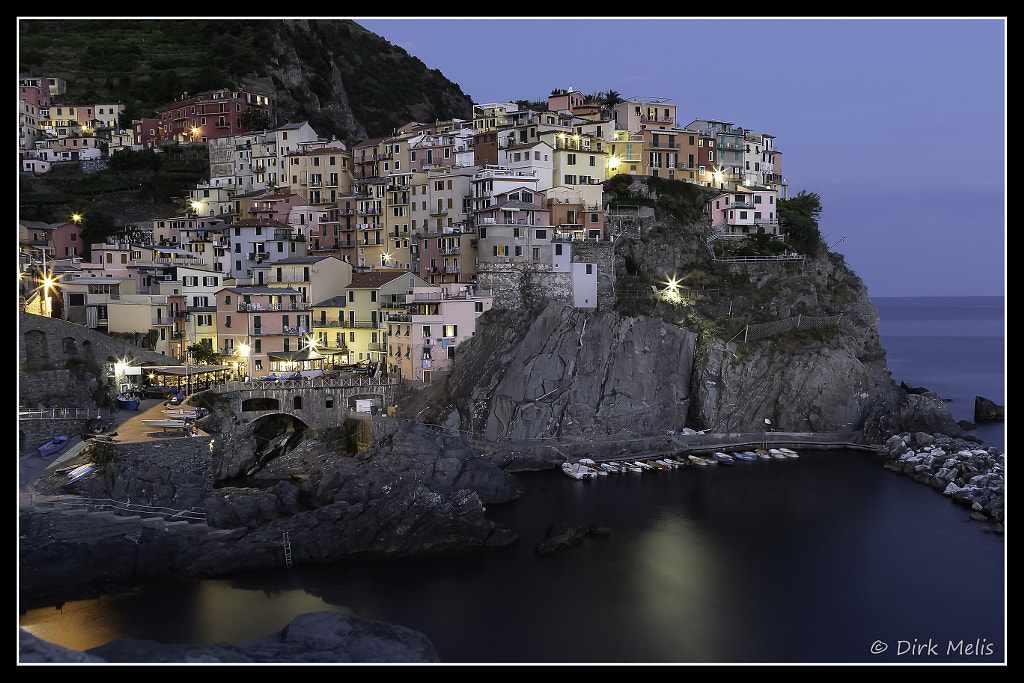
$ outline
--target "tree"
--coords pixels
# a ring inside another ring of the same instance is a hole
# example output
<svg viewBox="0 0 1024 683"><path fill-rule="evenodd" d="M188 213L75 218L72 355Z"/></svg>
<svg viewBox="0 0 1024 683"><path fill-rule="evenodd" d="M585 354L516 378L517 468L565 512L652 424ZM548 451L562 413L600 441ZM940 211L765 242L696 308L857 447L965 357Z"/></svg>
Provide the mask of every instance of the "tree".
<svg viewBox="0 0 1024 683"><path fill-rule="evenodd" d="M791 245L798 252L813 256L817 254L823 243L818 225L818 219L822 211L820 195L801 190L796 196L790 199L778 199L778 216Z"/></svg>
<svg viewBox="0 0 1024 683"><path fill-rule="evenodd" d="M216 352L210 344L196 343L188 347L187 351L196 363L202 365L216 365L220 364L220 354Z"/></svg>
<svg viewBox="0 0 1024 683"><path fill-rule="evenodd" d="M626 101L622 99L621 94L613 90L609 90L604 97L604 105L609 108L613 107L620 103Z"/></svg>
<svg viewBox="0 0 1024 683"><path fill-rule="evenodd" d="M241 122L249 131L266 130L272 128L272 122L271 117L266 111L255 108L248 108L241 114Z"/></svg>

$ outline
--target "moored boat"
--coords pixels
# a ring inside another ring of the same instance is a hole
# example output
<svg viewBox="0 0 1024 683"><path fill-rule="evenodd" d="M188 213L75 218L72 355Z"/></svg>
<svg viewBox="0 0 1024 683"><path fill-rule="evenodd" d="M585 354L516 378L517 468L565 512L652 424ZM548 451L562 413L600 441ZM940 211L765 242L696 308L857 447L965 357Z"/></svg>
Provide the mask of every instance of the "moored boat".
<svg viewBox="0 0 1024 683"><path fill-rule="evenodd" d="M68 473L68 480L65 484L70 484L90 474L98 468L94 463L88 463L70 470Z"/></svg>
<svg viewBox="0 0 1024 683"><path fill-rule="evenodd" d="M699 466L706 466L710 464L715 464L715 461L709 458L703 456L695 455L691 455L687 457L690 461Z"/></svg>
<svg viewBox="0 0 1024 683"><path fill-rule="evenodd" d="M767 450L761 449L756 449L755 452L759 459L764 459L768 460L773 459L771 455Z"/></svg>
<svg viewBox="0 0 1024 683"><path fill-rule="evenodd" d="M735 464L733 457L723 452L714 452L711 457L716 461L723 464Z"/></svg>
<svg viewBox="0 0 1024 683"><path fill-rule="evenodd" d="M668 467L665 465L661 464L656 461L654 459L645 461L650 468L658 470L667 471Z"/></svg>
<svg viewBox="0 0 1024 683"><path fill-rule="evenodd" d="M783 452L778 449L773 448L769 450L770 455L775 459L785 459L788 457Z"/></svg>
<svg viewBox="0 0 1024 683"><path fill-rule="evenodd" d="M779 448L778 450L782 453L789 458L799 458L799 454L795 451L787 448Z"/></svg>
<svg viewBox="0 0 1024 683"><path fill-rule="evenodd" d="M591 472L586 466L581 466L577 463L566 462L561 464L562 472L573 479L579 480L588 479L596 475Z"/></svg>
<svg viewBox="0 0 1024 683"><path fill-rule="evenodd" d="M68 437L63 435L53 437L49 442L38 448L40 457L50 457L62 451L69 444Z"/></svg>
<svg viewBox="0 0 1024 683"><path fill-rule="evenodd" d="M188 424L188 421L184 419L143 419L142 423L148 427L158 427L164 429L185 429Z"/></svg>
<svg viewBox="0 0 1024 683"><path fill-rule="evenodd" d="M120 409L132 411L138 410L139 404L139 398L123 394L119 394L116 398L117 405Z"/></svg>
<svg viewBox="0 0 1024 683"><path fill-rule="evenodd" d="M734 452L733 457L738 460L747 461L752 461L757 459L757 455L753 453L749 452Z"/></svg>

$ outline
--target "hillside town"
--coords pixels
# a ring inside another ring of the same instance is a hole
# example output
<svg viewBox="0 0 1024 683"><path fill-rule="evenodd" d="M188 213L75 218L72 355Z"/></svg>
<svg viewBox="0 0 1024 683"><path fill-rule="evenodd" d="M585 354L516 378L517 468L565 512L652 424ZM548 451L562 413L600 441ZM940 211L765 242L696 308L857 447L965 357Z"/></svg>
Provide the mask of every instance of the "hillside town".
<svg viewBox="0 0 1024 683"><path fill-rule="evenodd" d="M179 213L138 221L104 243L82 245L82 216L70 215L60 223L19 220L20 305L24 311L60 318L110 335L135 336L140 344L183 363L213 361L229 379L306 376L342 369L394 373L410 386L429 384L451 369L459 344L473 336L477 318L492 307L514 305L516 284L526 271L550 288L551 296L577 308L597 308L601 289L613 276L607 259L617 228L603 197L608 182L620 174L678 180L716 190L705 211L713 231L719 235L779 234L777 203L788 191L774 137L724 121L683 116L666 98L645 98L600 105L573 88L552 90L545 109L529 109L510 101L475 105L472 120L411 122L389 135L352 144L320 137L308 122L276 124L273 99L260 93L223 90L183 95L153 118L136 120L122 129L124 106L117 103L67 104L69 84L57 78L24 77L19 80L19 165L21 174L41 175L64 163L101 170L108 159L125 150L193 148L209 155L209 180L190 188Z"/></svg>

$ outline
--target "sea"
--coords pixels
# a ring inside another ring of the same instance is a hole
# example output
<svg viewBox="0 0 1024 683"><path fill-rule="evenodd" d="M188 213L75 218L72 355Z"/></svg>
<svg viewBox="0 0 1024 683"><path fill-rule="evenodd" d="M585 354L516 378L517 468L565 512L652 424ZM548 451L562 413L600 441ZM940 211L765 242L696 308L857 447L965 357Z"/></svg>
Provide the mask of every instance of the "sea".
<svg viewBox="0 0 1024 683"><path fill-rule="evenodd" d="M126 637L172 643L239 643L272 634L303 612L332 611L410 627L431 639L443 664L476 665L857 665L1006 664L1006 539L969 518L969 511L933 490L883 468L878 455L854 450L801 450L799 458L608 476L577 482L556 471L517 474L527 493L519 501L488 507L489 516L519 533L519 542L508 548L441 557L299 566L217 579L160 581L129 592L19 611L19 625L42 639L79 651ZM1003 297L878 298L880 332L893 380L936 391L949 405L955 419L973 421L976 395L1005 406L1005 302ZM535 552L549 524L562 520L605 529L573 548L546 555ZM966 432L1005 452L1005 425L991 422Z"/></svg>

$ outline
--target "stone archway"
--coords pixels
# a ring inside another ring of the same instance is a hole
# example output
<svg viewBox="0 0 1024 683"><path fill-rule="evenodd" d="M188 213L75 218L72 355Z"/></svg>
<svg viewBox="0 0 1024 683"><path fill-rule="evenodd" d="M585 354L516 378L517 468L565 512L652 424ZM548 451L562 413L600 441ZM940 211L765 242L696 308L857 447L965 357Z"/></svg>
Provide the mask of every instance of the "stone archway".
<svg viewBox="0 0 1024 683"><path fill-rule="evenodd" d="M22 361L28 364L30 358L33 365L42 365L48 363L50 359L47 336L45 332L36 329L27 331L23 334L24 343L23 341L25 355Z"/></svg>

